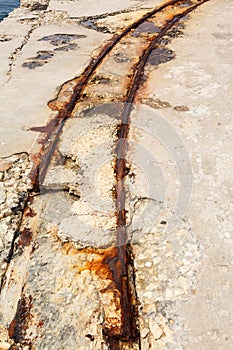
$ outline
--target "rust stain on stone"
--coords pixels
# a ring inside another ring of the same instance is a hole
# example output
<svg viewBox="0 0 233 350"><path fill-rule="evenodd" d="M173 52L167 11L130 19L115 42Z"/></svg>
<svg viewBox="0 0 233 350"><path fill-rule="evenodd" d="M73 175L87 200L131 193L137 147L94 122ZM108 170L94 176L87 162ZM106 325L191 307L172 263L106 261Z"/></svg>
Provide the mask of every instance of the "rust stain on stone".
<svg viewBox="0 0 233 350"><path fill-rule="evenodd" d="M22 247L26 247L30 246L30 245L32 241L33 234L31 229L27 228L24 228L23 231L20 232L19 239L17 243L18 248Z"/></svg>
<svg viewBox="0 0 233 350"><path fill-rule="evenodd" d="M120 342L140 341L138 322L137 302L135 286L133 258L132 250L128 240L126 226L126 218L127 212L125 208L126 191L124 185L124 178L130 172L126 162L127 140L129 131L130 113L139 87L142 81L145 66L149 60L157 65L171 58L163 51L158 55L160 41L179 20L207 0L197 2L189 8L181 11L182 4L187 4L183 1L170 1L148 13L130 26L119 35L114 35L112 39L104 45L97 57L93 57L81 76L63 84L56 100L50 102L49 107L58 113L46 126L30 128L31 130L44 134L39 137L38 142L41 146L40 152L32 156L34 167L30 175L34 185L33 191L39 191L40 185L44 180L48 167L54 156L64 124L71 115L77 102L83 97L83 93L98 67L107 56L115 45L127 34L144 23L149 18L159 12L164 10L163 22L159 30L154 27L154 37L148 37L148 45L140 55L130 77L127 92L124 97L125 104L121 116L121 123L118 130L118 140L116 148L116 163L115 167L116 183L115 191L116 199L116 247L107 248L102 250L90 249L77 250L69 245L63 245L64 253L73 255L83 253L95 254L95 258L79 267L80 271L88 270L95 274L102 279L113 281L110 285L103 289L101 293L112 292L116 309L120 309L120 318L110 319L109 324L104 326L104 334L111 349L116 350L121 349ZM26 344L26 331L31 317L32 297L23 295L18 303L17 312L9 327L9 336L17 343ZM18 246L30 246L32 239L32 232L26 227L19 237ZM145 25L143 30L148 32L152 30ZM31 215L29 210L27 215Z"/></svg>
<svg viewBox="0 0 233 350"><path fill-rule="evenodd" d="M120 332L112 330L106 334L109 344L113 341L112 348L119 349L119 339L128 341L139 338L139 333L137 321L138 317L137 305L135 301L135 283L131 280L134 275L132 252L128 240L126 226L126 213L125 206L126 192L124 184L124 179L125 175L128 171L126 166L127 162L126 158L128 145L127 140L130 124L130 115L137 91L144 73L145 65L148 63L157 65L166 62L174 57L172 52L166 49L160 48L160 41L175 24L185 15L202 3L198 3L187 10L168 15L168 19L157 36L152 41L139 58L138 64L135 67L135 72L128 90L123 111L121 115L121 124L118 133L118 140L116 148L116 163L115 167L116 183L115 191L116 197L116 205L117 227L116 231L117 245L117 255L110 264L112 264L114 273L113 275L116 286L120 293L122 313ZM131 272L131 276L129 269L130 265L132 267ZM179 10L179 2L177 7Z"/></svg>
<svg viewBox="0 0 233 350"><path fill-rule="evenodd" d="M105 249L97 251L95 250L94 249L93 253L98 255L99 256L95 259L86 263L83 267L80 268L80 271L88 270L93 273L95 274L102 279L108 280L112 280L113 282L113 274L114 272L111 268L111 261L115 259L117 256L117 251L116 247L112 247ZM90 252L90 249L86 250L86 251Z"/></svg>
<svg viewBox="0 0 233 350"><path fill-rule="evenodd" d="M25 217L31 217L31 218L37 215L35 211L29 206L25 209L24 213Z"/></svg>
<svg viewBox="0 0 233 350"><path fill-rule="evenodd" d="M105 249L85 248L79 249L75 248L73 244L69 242L63 244L62 248L64 253L67 255L75 256L76 255L86 254L91 256L90 261L86 261L84 265L75 265L74 267L79 273L83 271L87 271L87 270L96 275L101 279L105 280L109 280L113 281L113 272L114 272L111 268L111 261L117 257L117 249L115 246L106 248Z"/></svg>
<svg viewBox="0 0 233 350"><path fill-rule="evenodd" d="M97 68L103 61L119 41L132 31L136 29L148 19L152 17L169 6L177 3L177 0L173 0L167 2L147 13L139 19L126 28L122 33L113 35L113 37L101 48L97 57L93 57L88 65L81 75L77 78L72 79L63 84L58 94L57 98L49 102L48 105L51 109L57 111L57 115L44 127L35 127L30 130L39 131L45 135L39 138L39 143L41 147L40 151L31 158L34 163L34 166L29 177L34 185L34 192L40 192L40 183L44 180L47 169L55 150L65 122L71 115L77 101L81 99L83 92Z"/></svg>
<svg viewBox="0 0 233 350"><path fill-rule="evenodd" d="M11 321L8 332L9 332L9 337L15 341L15 343L19 343L24 345L28 345L31 350L32 346L31 342L26 340L26 334L28 326L30 320L32 304L32 297L31 295L27 296L23 294L22 294L21 298L18 303L17 310L14 319Z"/></svg>

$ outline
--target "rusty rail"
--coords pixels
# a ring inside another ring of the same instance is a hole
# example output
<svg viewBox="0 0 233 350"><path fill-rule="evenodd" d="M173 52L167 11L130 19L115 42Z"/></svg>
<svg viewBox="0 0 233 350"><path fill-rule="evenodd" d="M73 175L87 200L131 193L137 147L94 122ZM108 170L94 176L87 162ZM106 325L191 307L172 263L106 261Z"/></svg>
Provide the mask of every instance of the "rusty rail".
<svg viewBox="0 0 233 350"><path fill-rule="evenodd" d="M53 109L58 110L58 115L48 123L45 127L39 128L31 128L32 131L44 132L44 137L39 142L41 145L41 149L39 153L33 156L34 167L30 175L31 180L34 185L33 192L39 192L40 185L44 179L52 157L54 153L66 120L69 118L77 102L82 96L82 94L97 68L120 40L126 36L132 30L136 29L142 23L167 7L180 2L180 0L171 0L167 2L147 13L138 20L130 25L119 34L114 35L106 45L104 45L97 58L92 58L89 64L78 78L70 80L64 83L59 90L57 99L49 102L49 106ZM55 101L59 98L59 94L65 85L75 81L75 86L69 100L61 107L56 107Z"/></svg>
<svg viewBox="0 0 233 350"><path fill-rule="evenodd" d="M116 147L116 161L115 168L116 184L115 188L116 202L116 237L117 245L114 256L108 259L108 264L111 271L115 285L120 294L122 315L121 324L116 334L114 330L104 330L104 334L111 350L120 350L122 342L129 342L136 343L140 346L140 336L138 319L135 279L133 261L132 249L128 240L128 236L126 228L126 212L125 208L126 194L124 179L128 172L126 161L127 141L130 125L130 115L135 97L143 75L145 66L151 53L170 29L184 17L192 11L209 0L194 0L195 4L191 3L188 8L183 8L181 13L170 18L167 22L151 40L134 67L134 73L129 84L121 116L121 123L118 132L118 139ZM173 0L167 2L144 15L138 20L128 27L120 35L114 35L110 41L104 46L97 57L92 59L90 63L79 77L70 81L76 83L70 97L62 107L56 107L55 101L50 101L50 106L58 110L57 116L53 119L44 127L31 129L40 132L44 135L39 141L41 148L39 153L33 156L34 166L33 170L30 175L34 185L29 201L34 193L39 191L40 187L46 175L47 170L56 150L66 120L70 117L75 106L82 97L84 91L94 74L96 70L115 46L128 34L145 21L152 17L157 13L166 9L174 5L181 6L188 1L182 0ZM67 82L60 88L62 89ZM15 329L18 325L14 324ZM17 316L14 321L17 322Z"/></svg>
<svg viewBox="0 0 233 350"><path fill-rule="evenodd" d="M182 13L173 17L162 29L158 36L150 44L143 53L135 67L135 73L131 81L121 117L121 123L120 130L118 134L118 141L116 149L116 164L115 168L116 178L116 199L117 221L117 257L114 258L114 267L116 279L116 284L121 296L122 316L122 330L121 339L133 339L139 335L137 316L137 310L135 306L135 300L133 303L132 301L136 291L132 292L132 288L136 288L136 286L132 286L132 282L130 279L128 268L132 259L132 250L128 241L126 226L126 212L125 207L126 191L124 185L124 179L128 172L128 169L126 163L127 141L130 125L130 115L137 91L142 78L145 66L151 53L170 29L184 17L201 5L210 0L203 0L194 5L191 6ZM111 349L115 350L119 349L118 339L120 335L117 335L115 343L111 338Z"/></svg>

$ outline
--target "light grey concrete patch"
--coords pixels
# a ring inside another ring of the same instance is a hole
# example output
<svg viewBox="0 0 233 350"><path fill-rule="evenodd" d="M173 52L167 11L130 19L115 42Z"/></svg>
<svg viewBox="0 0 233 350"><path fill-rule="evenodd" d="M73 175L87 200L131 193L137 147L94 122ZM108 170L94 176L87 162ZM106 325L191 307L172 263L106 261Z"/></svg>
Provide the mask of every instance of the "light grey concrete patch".
<svg viewBox="0 0 233 350"><path fill-rule="evenodd" d="M232 189L232 143L231 139L232 129L232 65L229 59L232 55L233 46L228 34L232 31L231 17L230 13L232 6L231 1L223 1L219 10L219 1L210 1L192 15L186 26L185 35L174 40L169 46L176 54L176 59L162 65L149 75L149 85L147 98L157 99L168 102L172 106L185 106L189 109L176 111L170 108L156 110L163 119L168 121L184 142L192 164L193 176L193 188L191 201L183 220L188 221L191 229L190 237L186 236L188 245L195 241L201 243L202 251L201 256L198 252L197 246L193 245L194 251L188 251L176 229L172 234L177 237L176 248L180 247L183 252L186 263L191 258L197 257L197 262L191 262L191 267L196 276L192 290L184 290L190 271L186 264L177 266L175 274L181 267L183 271L182 280L177 276L177 288L184 294L182 298L173 294L169 299L169 290L162 292L167 322L173 320L165 331L161 339L153 343L154 349L170 349L209 350L222 348L231 350L232 344L232 278L233 274L232 261L232 207L231 203ZM148 297L155 297L155 303L154 318L158 317L158 308L160 304L160 298L155 296L162 284L163 278L156 270L151 274L159 278L159 285L153 293L148 292ZM172 251L171 247L172 241L168 237L166 261L162 269L167 277L166 267L175 267L174 262L169 264L169 255ZM153 263L149 258L147 268L152 269ZM148 349L149 345L144 340L142 349ZM150 250L146 251L144 257L151 256ZM141 281L137 286L140 294ZM203 257L198 264L198 255ZM158 242L156 249L163 246ZM170 283L175 275L174 272L170 278ZM171 190L176 188L171 183ZM146 315L142 321L148 320ZM147 309L153 311L150 305ZM157 253L155 259L159 258ZM161 321L157 320L159 326ZM142 245L143 249L147 246Z"/></svg>
<svg viewBox="0 0 233 350"><path fill-rule="evenodd" d="M58 232L59 237L64 240L72 240L75 244L83 246L102 247L111 245L114 241L115 225L115 206L113 196L113 192L115 181L113 168L114 160L114 150L116 138L116 130L118 122L115 118L107 115L95 113L91 117L77 118L69 120L66 124L63 133L59 150L64 158L69 160L68 166L73 168L71 182L67 178L65 187L72 193L79 197L70 207L70 214L65 216L61 221L59 225ZM49 182L50 170L45 180L45 186ZM64 185L61 172L61 178L55 181ZM51 171L58 175L59 166ZM51 181L49 187L53 186Z"/></svg>
<svg viewBox="0 0 233 350"><path fill-rule="evenodd" d="M134 0L130 0L124 1L121 0L117 2L110 2L107 0L101 0L94 3L90 0L85 0L77 1L67 0L63 1L59 0L51 0L49 5L48 10L54 10L54 9L62 11L67 11L71 17L80 17L93 16L105 14L113 12L114 13L118 11L123 12L128 9L137 8L143 7L141 1ZM146 1L146 8L149 8L157 6L161 3L158 0Z"/></svg>
<svg viewBox="0 0 233 350"><path fill-rule="evenodd" d="M130 197L150 199L169 206L174 214L170 219L168 229L173 230L185 213L191 197L192 185L192 169L190 159L184 143L182 139L170 123L157 110L143 105L136 106L131 116L131 126L129 136L129 140L130 150L127 155L131 168L131 174L133 174L133 182L129 175L129 179L127 182L129 189ZM154 214L154 223L159 219ZM149 207L147 212L151 213ZM144 222L143 214L142 216L142 222Z"/></svg>
<svg viewBox="0 0 233 350"><path fill-rule="evenodd" d="M92 51L98 47L103 39L106 39L106 34L98 33L90 33L89 30L77 25L48 24L40 27L33 32L29 41L14 64L11 74L12 76L8 83L1 87L1 93L0 122L2 127L0 132L1 146L0 156L6 156L13 153L31 149L38 136L35 132L28 131L29 127L45 125L51 114L51 110L47 106L48 101L55 97L57 88L64 82L75 77L76 75L81 73L84 68L89 62ZM54 51L54 46L48 41L39 40L49 35L62 34L60 33L85 36L78 40L78 46L76 50L62 51ZM52 52L51 57L43 60L36 60L43 65L31 70L22 66L26 63L34 60L30 58L38 56L38 51L45 52ZM15 139L14 143L9 142L9 139ZM10 40L9 45L13 45ZM3 46L7 43L1 43Z"/></svg>

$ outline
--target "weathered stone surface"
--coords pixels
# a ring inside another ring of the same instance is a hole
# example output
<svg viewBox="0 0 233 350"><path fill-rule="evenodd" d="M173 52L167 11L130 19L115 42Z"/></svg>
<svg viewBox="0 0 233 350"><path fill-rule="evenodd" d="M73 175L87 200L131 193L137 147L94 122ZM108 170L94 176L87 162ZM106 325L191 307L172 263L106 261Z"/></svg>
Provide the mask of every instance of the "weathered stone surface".
<svg viewBox="0 0 233 350"><path fill-rule="evenodd" d="M158 28L152 22L124 39L109 55L98 68L80 101L65 124L56 146L56 151L44 179L39 167L39 187L36 192L28 178L32 165L31 157L41 147L35 142L39 135L46 135L46 123L57 115L46 104L60 93L50 107L62 107L76 83L71 80L60 89L62 84L80 74L112 34L119 32L161 1L126 1L117 3L106 1L25 1L21 2L22 8L14 11L0 26L1 65L0 118L0 157L0 259L2 280L0 299L0 349L99 349L110 349L106 335L113 328L119 335L121 322L121 300L109 263L116 256L115 153L120 111L138 56L147 44L145 32L158 33ZM163 350L182 349L195 350L232 349L232 211L231 204L232 182L232 144L231 97L232 75L231 4L229 0L222 1L220 10L218 1L212 0L190 15L190 19L172 29L157 49L150 55L131 116L125 179L127 219L127 230L134 254L135 276L141 343L123 341L118 345L122 349ZM162 15L156 19L162 23L166 20Z"/></svg>
<svg viewBox="0 0 233 350"><path fill-rule="evenodd" d="M64 82L81 73L90 60L90 56L94 49L100 46L102 41L107 39L110 35L97 32L93 32L75 23L69 22L69 18L63 16L63 12L58 14L48 13L49 14L37 18L35 24L31 21L28 25L23 22L18 23L19 17L13 17L7 21L3 21L0 27L0 32L8 34L13 34L15 30L14 39L9 42L1 42L2 49L0 51L2 56L1 60L5 63L1 67L1 99L0 115L1 129L0 133L1 145L0 156L7 156L14 153L26 150L30 150L38 137L37 133L30 131L30 127L35 126L40 126L46 124L47 120L53 116L52 111L47 107L47 103L56 96L56 89ZM64 51L58 51L54 49L64 47L62 43L58 46L54 46L50 41L40 40L50 35L60 34L79 35L81 39L74 39L75 46L72 50ZM22 19L28 16L22 12L20 16ZM14 143L9 142L9 139L15 139ZM8 60L9 65L4 66ZM23 28L19 31L19 26ZM29 100L25 96L30 96Z"/></svg>
<svg viewBox="0 0 233 350"><path fill-rule="evenodd" d="M232 178L230 165L232 157L232 143L229 136L232 130L231 112L233 108L231 95L232 69L229 58L232 54L233 46L229 38L232 33L229 10L231 6L229 1L221 2L221 13L218 2L211 1L193 14L184 31L184 35L171 42L168 47L176 54L176 59L161 65L158 70L148 69L148 83L145 99L165 101L167 105L154 111L155 118L166 121L184 143L190 158L193 176L192 195L184 218L187 227L182 229L183 222L169 234L165 225L157 226L155 233L152 226L146 233L141 228L141 238L135 246L138 271L137 276L138 280L137 288L142 305L142 322L150 331L141 344L143 349L216 349L221 348L230 349L232 341L231 311L232 299L231 293L232 267L232 246L231 233L232 212L229 195L232 191ZM176 177L170 170L164 154L171 149L167 140L162 146L162 153L157 146L153 152L154 147L162 137L152 126L150 148L144 136L149 132L145 125L141 134L136 120L135 134L154 155L162 154L162 158L158 162L161 169L165 164L166 187L165 206L174 210L174 200L178 199L175 183ZM156 332L150 321L150 314L156 322ZM159 227L164 227L164 242L161 233ZM137 161L137 153L133 152L132 159ZM171 214L163 221L168 223L172 216ZM138 186L141 191L145 191L145 186ZM162 327L163 334L158 330L157 326ZM157 186L163 185L163 178ZM181 182L178 187L186 185ZM174 106L185 106L178 109Z"/></svg>
<svg viewBox="0 0 233 350"><path fill-rule="evenodd" d="M91 0L83 1L76 1L68 0L64 1L58 0L51 0L48 10L52 10L67 11L70 17L80 17L97 16L119 12L119 13L144 7L147 8L151 8L160 4L160 1L156 0L151 0L146 2L146 4L142 4L140 0L131 0L123 1L121 0L116 3L109 2L108 0L102 0L97 3L93 3Z"/></svg>
<svg viewBox="0 0 233 350"><path fill-rule="evenodd" d="M20 3L21 7L25 7L31 10L32 11L41 11L46 10L49 4L50 0L30 0L32 1L26 0L20 0Z"/></svg>
<svg viewBox="0 0 233 350"><path fill-rule="evenodd" d="M1 251L0 260L0 277L4 273L9 254L15 234L19 228L21 222L22 212L23 209L28 197L28 192L31 187L31 183L28 177L31 167L28 155L25 153L12 156L6 159L2 159L0 165L1 169L0 176L0 253Z"/></svg>

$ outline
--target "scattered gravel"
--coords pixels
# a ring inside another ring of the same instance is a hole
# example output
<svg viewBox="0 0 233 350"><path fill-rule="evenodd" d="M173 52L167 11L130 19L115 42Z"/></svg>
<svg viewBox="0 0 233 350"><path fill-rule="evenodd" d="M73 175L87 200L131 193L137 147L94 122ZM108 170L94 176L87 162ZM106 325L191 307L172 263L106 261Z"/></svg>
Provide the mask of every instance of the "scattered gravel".
<svg viewBox="0 0 233 350"><path fill-rule="evenodd" d="M9 254L14 236L17 231L21 221L22 212L28 197L28 192L32 186L28 176L31 169L31 164L28 155L25 153L14 155L8 158L0 159L0 277L3 274L7 263L7 258Z"/></svg>

